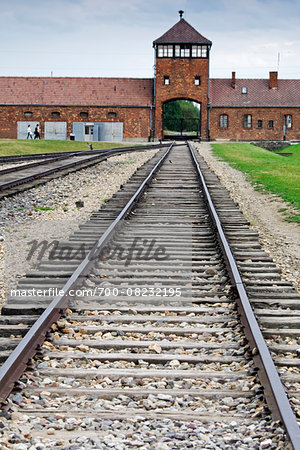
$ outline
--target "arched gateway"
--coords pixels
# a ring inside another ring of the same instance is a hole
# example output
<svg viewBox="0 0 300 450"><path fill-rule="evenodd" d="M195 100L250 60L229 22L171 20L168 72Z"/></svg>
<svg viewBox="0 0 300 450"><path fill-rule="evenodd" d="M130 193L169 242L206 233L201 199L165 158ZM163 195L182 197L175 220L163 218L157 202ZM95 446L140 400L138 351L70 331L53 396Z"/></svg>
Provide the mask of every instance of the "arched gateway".
<svg viewBox="0 0 300 450"><path fill-rule="evenodd" d="M164 113L164 106L170 101L177 99L189 100L201 105L201 121L199 115L199 127L198 134L204 139L209 139L208 118L209 72L209 55L212 42L205 38L183 19L182 15L184 11L180 11L180 20L169 30L159 38L154 41L153 45L155 52L155 73L154 86L155 120L154 133L155 137L160 139L164 137L164 125L163 121Z"/></svg>
<svg viewBox="0 0 300 450"><path fill-rule="evenodd" d="M236 72L232 72L232 76L225 78L209 78L209 58L212 43L193 28L183 17L183 11L180 11L180 18L177 23L153 43L155 54L155 73L153 78L61 77L20 77L0 76L0 139L25 139L28 125L40 125L41 137L47 139L66 139L70 138L80 141L90 140L129 141L144 141L161 139L165 136L183 135L188 138L191 132L204 139L219 139L249 141L262 140L300 140L300 79L278 79L278 72L270 72L267 79L244 79L236 78ZM181 113L174 116L173 122L169 120L171 101L184 102ZM185 102L190 102L190 109L198 105L194 118L190 118L190 111L186 115Z"/></svg>

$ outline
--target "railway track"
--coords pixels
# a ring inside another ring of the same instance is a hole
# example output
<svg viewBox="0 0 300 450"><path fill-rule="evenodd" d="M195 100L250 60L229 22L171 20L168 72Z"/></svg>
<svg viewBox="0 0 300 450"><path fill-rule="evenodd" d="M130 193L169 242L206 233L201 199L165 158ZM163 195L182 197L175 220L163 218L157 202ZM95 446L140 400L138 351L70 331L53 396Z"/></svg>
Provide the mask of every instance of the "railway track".
<svg viewBox="0 0 300 450"><path fill-rule="evenodd" d="M160 148L162 145L152 145L147 146L116 148L105 150L99 150L76 152L68 152L32 155L25 155L9 157L4 157L0 158L0 162L4 162L8 163L13 162L23 162L29 159L35 159L39 161L7 168L0 170L0 199L17 193L33 187L38 184L42 184L54 178L60 177L72 172L89 167L107 159L109 157L119 155L125 152L140 151L147 149Z"/></svg>
<svg viewBox="0 0 300 450"><path fill-rule="evenodd" d="M26 154L22 155L0 156L0 164L21 163L21 162L54 158L54 159L58 156L90 155L92 151L93 154L100 154L109 151L130 150L134 147L113 147L115 148L105 149L81 150L82 151L70 151L50 153L46 153ZM169 144L163 144L155 144L139 145L135 146L135 149L144 150L154 149L158 147L167 147Z"/></svg>
<svg viewBox="0 0 300 450"><path fill-rule="evenodd" d="M299 413L299 296L290 284L282 281L274 264L261 248L257 237L214 175L192 148L183 144L159 152L138 171L122 189L66 242L60 242L50 258L45 254L38 268L19 281L19 291L8 299L1 316L1 357L4 362L0 372L0 395L3 400L2 421L11 437L2 436L2 444L35 445L63 446L67 443L75 448L153 448L299 448L299 429L296 417ZM19 341L32 325L24 340Z"/></svg>

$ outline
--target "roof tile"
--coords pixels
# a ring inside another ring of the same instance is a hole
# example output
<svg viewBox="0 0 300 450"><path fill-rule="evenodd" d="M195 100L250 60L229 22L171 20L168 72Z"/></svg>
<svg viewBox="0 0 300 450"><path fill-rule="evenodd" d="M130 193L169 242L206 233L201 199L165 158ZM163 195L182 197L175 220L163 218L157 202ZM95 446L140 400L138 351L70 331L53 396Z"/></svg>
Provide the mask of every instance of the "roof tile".
<svg viewBox="0 0 300 450"><path fill-rule="evenodd" d="M269 89L269 79L235 79L235 89L231 85L231 79L210 79L210 102L211 106L243 107L258 106L262 107L273 106L300 106L300 79L278 80L278 89ZM247 94L242 94L242 87L247 87Z"/></svg>
<svg viewBox="0 0 300 450"><path fill-rule="evenodd" d="M0 77L0 104L31 105L99 105L141 106L152 105L153 99L153 79L117 78L90 78L64 77L60 78L28 77Z"/></svg>
<svg viewBox="0 0 300 450"><path fill-rule="evenodd" d="M171 28L159 38L154 41L153 44L182 43L209 44L210 45L213 43L207 39L203 36L197 31L187 22L183 18L178 22Z"/></svg>

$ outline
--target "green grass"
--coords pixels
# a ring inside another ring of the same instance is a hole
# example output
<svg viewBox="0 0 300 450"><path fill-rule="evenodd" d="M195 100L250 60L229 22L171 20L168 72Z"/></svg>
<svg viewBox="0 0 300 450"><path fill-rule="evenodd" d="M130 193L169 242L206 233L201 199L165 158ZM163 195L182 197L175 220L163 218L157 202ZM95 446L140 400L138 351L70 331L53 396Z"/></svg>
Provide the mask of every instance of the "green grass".
<svg viewBox="0 0 300 450"><path fill-rule="evenodd" d="M226 161L233 167L247 174L249 181L254 185L257 190L264 192L271 192L276 194L289 204L288 212L284 212L285 220L292 221L300 223L300 144L294 145L283 150L289 152L293 154L285 157L250 144L244 143L227 143L223 144L212 144L214 153Z"/></svg>
<svg viewBox="0 0 300 450"><path fill-rule="evenodd" d="M44 207L42 206L40 207L38 207L33 210L36 211L50 211L54 210L54 208L45 206Z"/></svg>
<svg viewBox="0 0 300 450"><path fill-rule="evenodd" d="M32 140L10 139L0 139L0 156L5 156L20 155L42 153L51 153L69 151L78 151L89 150L88 143L79 141L57 140ZM125 145L119 143L93 142L92 141L93 149L99 149L121 147Z"/></svg>

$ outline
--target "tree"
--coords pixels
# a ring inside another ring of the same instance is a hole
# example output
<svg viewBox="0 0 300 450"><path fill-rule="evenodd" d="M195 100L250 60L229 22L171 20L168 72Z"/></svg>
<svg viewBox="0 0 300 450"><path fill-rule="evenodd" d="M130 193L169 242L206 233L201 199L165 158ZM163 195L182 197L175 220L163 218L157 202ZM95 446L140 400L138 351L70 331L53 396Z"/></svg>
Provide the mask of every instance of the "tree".
<svg viewBox="0 0 300 450"><path fill-rule="evenodd" d="M167 102L163 105L163 117L164 129L166 130L178 132L198 131L200 116L200 110L193 101L185 100L175 100Z"/></svg>

